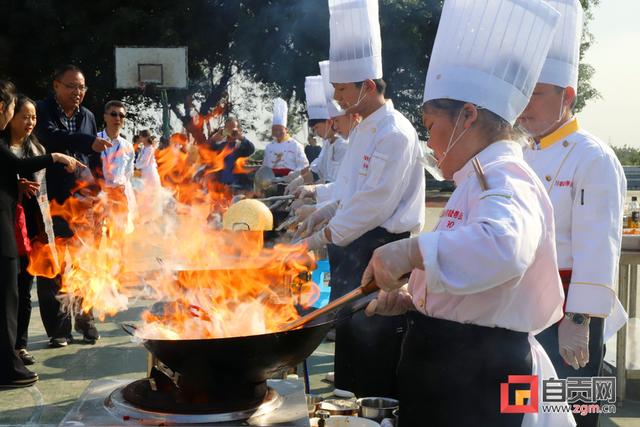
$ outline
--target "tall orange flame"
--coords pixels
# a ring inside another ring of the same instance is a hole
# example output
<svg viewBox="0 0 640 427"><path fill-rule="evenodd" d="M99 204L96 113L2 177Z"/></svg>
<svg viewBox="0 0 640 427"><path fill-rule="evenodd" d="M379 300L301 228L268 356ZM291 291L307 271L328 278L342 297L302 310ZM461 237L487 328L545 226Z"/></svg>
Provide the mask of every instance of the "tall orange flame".
<svg viewBox="0 0 640 427"><path fill-rule="evenodd" d="M127 212L121 208L122 201L109 192L70 198L62 205L52 202L51 213L64 219L75 233L73 238L56 240L55 250L60 265L54 265L52 245L36 244L31 256L29 268L32 274L53 277L61 273L66 310L92 310L101 319L126 309L132 299L145 298L156 304L143 314L139 334L144 337L165 339L212 338L258 334L277 331L283 325L299 317L295 308L297 304L310 305L317 296L317 289L307 280L313 264L304 247L279 245L269 248L264 247L263 232L233 232L220 230L220 219L231 203L232 192L213 178L215 172L223 169L226 151L216 152L191 146L182 135L173 135L169 147L157 153L158 170L162 185L159 189L144 188L140 191L158 191L164 194L146 200L157 200L164 208L161 216L152 219L138 218L132 232L122 228Z"/></svg>

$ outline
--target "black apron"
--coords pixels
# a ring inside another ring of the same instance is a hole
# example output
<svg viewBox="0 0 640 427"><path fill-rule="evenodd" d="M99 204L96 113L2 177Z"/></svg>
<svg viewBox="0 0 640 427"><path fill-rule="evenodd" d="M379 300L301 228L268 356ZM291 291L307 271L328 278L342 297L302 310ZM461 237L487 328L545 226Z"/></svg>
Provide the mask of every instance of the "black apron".
<svg viewBox="0 0 640 427"><path fill-rule="evenodd" d="M397 386L396 369L399 358L405 322L404 316L385 317L381 316L366 317L362 310L351 317L345 317L350 308L346 308L338 314L339 320L336 325L336 334L334 367L336 388L350 391L361 397L372 396L397 398ZM375 249L388 243L409 237L410 233L393 234L383 228L379 227L366 233L346 247L329 245L328 250L330 265L330 284L331 288L330 301L338 298L359 286L362 276Z"/></svg>
<svg viewBox="0 0 640 427"><path fill-rule="evenodd" d="M402 346L402 353L398 368L398 379L400 408L400 426L405 427L461 427L465 426L520 427L524 414L500 414L500 384L507 382L508 375L532 375L532 364L528 334L500 328L492 328L433 318L411 310L407 315L407 329Z"/></svg>

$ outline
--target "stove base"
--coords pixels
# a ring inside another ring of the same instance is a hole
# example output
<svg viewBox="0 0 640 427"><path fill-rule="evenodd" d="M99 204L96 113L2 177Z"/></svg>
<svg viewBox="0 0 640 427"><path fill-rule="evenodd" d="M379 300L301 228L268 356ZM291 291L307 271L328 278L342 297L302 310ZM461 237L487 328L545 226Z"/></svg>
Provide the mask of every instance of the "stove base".
<svg viewBox="0 0 640 427"><path fill-rule="evenodd" d="M309 426L309 422L303 383L299 381L275 380L268 380L267 385L276 393L270 393L270 397L254 411L245 411L241 416L244 420L234 420L242 411L230 414L164 414L156 412L142 410L131 405L122 397L120 390L132 382L128 380L101 379L93 381L82 394L76 403L67 414L59 425L64 427L95 426L158 425L213 424L223 426L249 426L253 425L270 426L285 426L296 427ZM125 412L128 406L134 409L129 413Z"/></svg>

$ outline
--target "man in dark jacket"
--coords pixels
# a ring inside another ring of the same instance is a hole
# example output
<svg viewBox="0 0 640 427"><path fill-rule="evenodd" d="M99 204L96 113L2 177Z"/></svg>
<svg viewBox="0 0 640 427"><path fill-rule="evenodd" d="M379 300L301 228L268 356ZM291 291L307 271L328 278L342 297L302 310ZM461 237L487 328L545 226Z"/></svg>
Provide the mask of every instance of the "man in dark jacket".
<svg viewBox="0 0 640 427"><path fill-rule="evenodd" d="M82 71L74 65L66 65L54 73L53 86L54 94L48 98L37 103L37 114L38 118L35 133L48 152L61 152L74 157L90 167L79 174L69 173L62 167L57 165L47 170L46 176L49 200L54 200L61 204L73 195L80 182L84 192L98 188L91 171L96 171L100 164L100 153L112 144L108 141L96 136L97 130L94 115L87 109L81 105L87 89ZM61 277L50 279L39 277L37 282L39 303L44 325L52 347L62 347L72 340L71 331L71 318L60 311L60 303L56 298L61 286ZM83 334L84 342L95 343L99 336L91 313L76 315L75 329ZM56 237L73 238L73 231L62 217L53 216L53 224Z"/></svg>

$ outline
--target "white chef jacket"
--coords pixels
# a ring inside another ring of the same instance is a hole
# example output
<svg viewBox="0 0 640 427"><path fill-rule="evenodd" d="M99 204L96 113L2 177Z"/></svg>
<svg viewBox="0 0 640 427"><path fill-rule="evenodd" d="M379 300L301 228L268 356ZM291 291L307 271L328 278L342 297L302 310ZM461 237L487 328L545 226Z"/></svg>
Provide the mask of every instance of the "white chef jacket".
<svg viewBox="0 0 640 427"><path fill-rule="evenodd" d="M124 193L126 197L128 214L126 230L129 232L133 231L133 222L138 213L137 201L133 187L133 181L135 154L132 144L124 138L120 136L112 140L103 129L97 136L110 141L114 145L105 149L101 154L101 158L104 182L107 187L124 187Z"/></svg>
<svg viewBox="0 0 640 427"><path fill-rule="evenodd" d="M347 151L347 142L338 135L332 144L327 138L323 142L322 150L317 158L311 163L310 167L311 171L317 174L323 183L334 182L337 177L340 165Z"/></svg>
<svg viewBox="0 0 640 427"><path fill-rule="evenodd" d="M110 141L114 145L105 149L101 154L102 165L105 184L109 187L130 185L134 170L134 162L135 154L132 144L124 138L120 136L112 140L105 131L100 131L97 136Z"/></svg>
<svg viewBox="0 0 640 427"><path fill-rule="evenodd" d="M580 128L578 121L574 118L536 144L525 148L524 157L541 179L554 207L554 211L558 264L560 269L572 269L572 277L567 296L566 312L583 313L605 318L605 341L626 322L626 315L616 296L614 289L616 283L621 246L622 221L626 191L626 180L623 169L612 149L594 136Z"/></svg>
<svg viewBox="0 0 640 427"><path fill-rule="evenodd" d="M539 332L562 318L563 291L557 269L552 206L543 186L531 168L524 162L521 147L512 141L500 141L492 144L477 155L484 169L489 189L483 192L470 161L453 176L457 188L451 196L434 231L420 234L419 242L424 261L425 270L414 270L409 285L415 306L420 311L432 317L490 327L499 327L522 332Z"/></svg>
<svg viewBox="0 0 640 427"><path fill-rule="evenodd" d="M334 181L323 184L318 184L315 186L316 194L316 199L317 205L322 205L341 200L341 196L340 191L343 187L343 183L347 180L349 175L350 165L347 159L354 155L349 153L353 150L352 145L347 142L345 153L336 173L336 178ZM349 136L350 137L354 130L352 130ZM342 183L337 185L335 183Z"/></svg>
<svg viewBox="0 0 640 427"><path fill-rule="evenodd" d="M451 196L435 229L418 237L425 270L413 270L409 283L409 290L417 310L432 317L490 327L498 327L529 333L532 361L532 374L542 379L557 378L555 370L545 351L533 335L560 320L562 316L563 292L557 266L552 205L541 182L524 160L520 145L511 141L501 141L491 144L476 156L483 166L489 190L482 191L471 161L453 175L457 188ZM571 414L541 412L525 414L522 426L558 427L575 425Z"/></svg>
<svg viewBox="0 0 640 427"><path fill-rule="evenodd" d="M391 233L416 232L420 231L424 223L425 209L425 181L424 172L420 162L422 152L416 131L408 120L400 113L394 109L392 101L388 100L385 104L361 122L350 135L347 153L334 186L340 188L340 205L335 215L329 222L333 243L339 246L345 246L369 231L377 227L382 227Z"/></svg>
<svg viewBox="0 0 640 427"><path fill-rule="evenodd" d="M292 138L282 142L272 141L266 146L264 154L263 165L270 168L283 169L289 169L293 171L301 170L302 169L309 165L309 163L304 152L303 147L299 142Z"/></svg>

